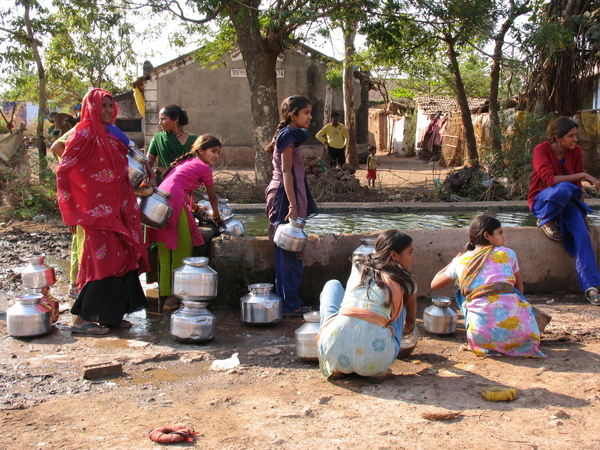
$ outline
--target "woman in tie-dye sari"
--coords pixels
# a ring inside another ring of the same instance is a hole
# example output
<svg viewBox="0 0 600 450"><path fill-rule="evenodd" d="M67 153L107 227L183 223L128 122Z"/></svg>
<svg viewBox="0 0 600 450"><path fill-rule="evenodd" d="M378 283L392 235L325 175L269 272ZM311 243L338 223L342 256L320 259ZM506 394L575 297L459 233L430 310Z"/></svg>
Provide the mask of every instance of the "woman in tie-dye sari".
<svg viewBox="0 0 600 450"><path fill-rule="evenodd" d="M523 284L516 256L513 250L503 246L505 240L500 221L488 214L481 214L474 219L471 225L469 234L470 240L464 252L453 259L450 264L438 272L431 284L431 289L440 289L456 280L459 288L456 295L457 303L464 315L468 342L474 353L480 356L487 355L523 356L545 358L544 354L538 349L540 342L540 334L533 309L522 294Z"/></svg>

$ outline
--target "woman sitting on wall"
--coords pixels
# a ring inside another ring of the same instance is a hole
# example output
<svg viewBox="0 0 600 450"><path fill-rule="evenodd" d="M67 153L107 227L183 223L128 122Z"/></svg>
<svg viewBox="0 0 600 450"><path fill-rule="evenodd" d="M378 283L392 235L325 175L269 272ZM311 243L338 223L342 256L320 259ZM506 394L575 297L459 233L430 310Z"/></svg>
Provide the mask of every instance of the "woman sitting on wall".
<svg viewBox="0 0 600 450"><path fill-rule="evenodd" d="M576 257L576 268L580 285L587 301L594 305L600 306L600 294L598 290L600 283L600 275L589 233L587 214L593 212L585 202L581 182L586 181L600 191L600 180L584 172L583 155L582 149L577 143L578 124L568 117L561 117L552 122L549 140L537 145L533 152L533 170L528 199L530 210L538 219L538 225L551 240L563 242L565 248L570 255Z"/></svg>

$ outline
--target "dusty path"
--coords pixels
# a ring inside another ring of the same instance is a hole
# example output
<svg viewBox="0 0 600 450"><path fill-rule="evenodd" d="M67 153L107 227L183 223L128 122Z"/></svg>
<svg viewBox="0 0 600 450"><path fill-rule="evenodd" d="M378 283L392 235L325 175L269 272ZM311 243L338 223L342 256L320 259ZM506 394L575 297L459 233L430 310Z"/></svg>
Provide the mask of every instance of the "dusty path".
<svg viewBox="0 0 600 450"><path fill-rule="evenodd" d="M4 448L19 449L158 449L145 435L151 428L169 424L187 424L200 432L196 443L178 446L211 449L428 449L444 447L450 449L597 449L600 445L600 377L598 373L600 354L600 309L583 303L577 297L557 298L552 305L547 305L548 297L532 299L555 317L542 344L547 360L507 358L479 358L460 348L466 337L462 327L454 336L440 337L424 333L413 355L392 365L393 377L376 386L359 377L328 383L319 373L317 363L303 362L295 358L293 332L302 322L294 317L272 327L244 327L234 313L218 313L217 340L205 345L177 344L168 334L168 319L151 313L133 318L137 323L131 331L120 330L105 337L79 337L68 332L68 313L50 335L37 339L17 340L2 334L0 358L0 413ZM92 360L117 360L123 363L123 375L89 382L81 379L81 365ZM517 399L508 403L491 403L480 398L480 389L498 383L518 389ZM236 351L242 365L228 372L210 371L211 360L229 358ZM422 412L463 411L458 418L443 422L423 419Z"/></svg>

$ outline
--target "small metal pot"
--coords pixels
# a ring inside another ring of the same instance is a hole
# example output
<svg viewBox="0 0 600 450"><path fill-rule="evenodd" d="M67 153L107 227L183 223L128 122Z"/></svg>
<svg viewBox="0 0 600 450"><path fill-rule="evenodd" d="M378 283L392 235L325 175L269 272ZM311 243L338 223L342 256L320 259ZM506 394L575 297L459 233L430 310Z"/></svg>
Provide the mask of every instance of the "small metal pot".
<svg viewBox="0 0 600 450"><path fill-rule="evenodd" d="M217 295L218 279L218 273L208 266L209 257L187 257L182 260L184 265L174 270L172 277L172 291L174 296L180 299L195 300L209 300L213 298Z"/></svg>
<svg viewBox="0 0 600 450"><path fill-rule="evenodd" d="M154 193L150 196L138 198L138 204L140 209L142 222L143 224L153 228L160 229L164 228L172 214L173 210L168 201L171 197L170 193L155 187Z"/></svg>
<svg viewBox="0 0 600 450"><path fill-rule="evenodd" d="M352 261L355 266L357 261L375 252L375 245L378 238L364 238L360 239L361 245L355 249L352 255Z"/></svg>
<svg viewBox="0 0 600 450"><path fill-rule="evenodd" d="M6 313L7 331L10 336L17 337L32 337L46 334L52 330L52 311L48 306L40 304L42 294L29 294L16 298L15 304L9 308Z"/></svg>
<svg viewBox="0 0 600 450"><path fill-rule="evenodd" d="M400 350L396 358L405 358L411 355L418 343L420 337L418 328L416 324L411 331L407 333L403 333L401 339Z"/></svg>
<svg viewBox="0 0 600 450"><path fill-rule="evenodd" d="M231 218L225 220L225 227L222 229L220 229L221 233L226 235L233 236L240 236L244 234L246 230L245 229L244 223L240 220L233 217L229 217Z"/></svg>
<svg viewBox="0 0 600 450"><path fill-rule="evenodd" d="M172 335L181 341L190 343L205 342L211 340L215 337L216 325L217 318L211 312L206 309L208 303L188 300L183 300L183 307L174 312L171 316L170 331Z"/></svg>
<svg viewBox="0 0 600 450"><path fill-rule="evenodd" d="M304 249L308 240L308 236L304 231L305 219L299 218L296 221L290 218L289 223L279 225L275 231L274 240L275 244L280 248L287 251L296 252L302 252Z"/></svg>
<svg viewBox="0 0 600 450"><path fill-rule="evenodd" d="M129 147L129 151L127 155L128 165L128 173L132 187L136 190L147 177L146 167L145 164L149 159L139 150L132 146L133 147Z"/></svg>
<svg viewBox="0 0 600 450"><path fill-rule="evenodd" d="M295 333L296 355L303 360L318 361L318 350L316 338L320 329L320 311L314 311L304 314L303 316L306 323L296 330Z"/></svg>
<svg viewBox="0 0 600 450"><path fill-rule="evenodd" d="M255 324L271 324L279 322L283 316L283 303L281 297L272 292L273 285L269 283L255 283L248 286L250 293L244 296L240 299L241 319L243 322Z"/></svg>
<svg viewBox="0 0 600 450"><path fill-rule="evenodd" d="M433 305L430 306L425 309L423 315L423 323L425 330L431 333L442 335L455 333L457 326L457 313L450 307L452 300L448 297L439 296L432 298Z"/></svg>
<svg viewBox="0 0 600 450"><path fill-rule="evenodd" d="M41 255L37 255L26 259L27 263L28 263L21 272L21 275L24 287L30 289L42 289L54 285L56 281L54 268L49 266L44 263L45 256Z"/></svg>

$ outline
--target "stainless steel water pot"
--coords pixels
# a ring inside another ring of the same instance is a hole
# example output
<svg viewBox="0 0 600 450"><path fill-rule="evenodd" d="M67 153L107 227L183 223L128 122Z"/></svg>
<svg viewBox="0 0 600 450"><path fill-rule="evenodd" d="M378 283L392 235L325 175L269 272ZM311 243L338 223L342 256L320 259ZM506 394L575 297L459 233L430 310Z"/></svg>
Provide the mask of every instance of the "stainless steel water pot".
<svg viewBox="0 0 600 450"><path fill-rule="evenodd" d="M223 234L230 236L241 236L246 232L244 223L240 220L234 217L231 217L225 220L225 227L219 231Z"/></svg>
<svg viewBox="0 0 600 450"><path fill-rule="evenodd" d="M194 343L205 342L211 340L215 337L216 325L217 319L211 312L206 309L208 303L188 300L183 300L183 307L174 312L171 316L170 329L171 334L182 342L189 342Z"/></svg>
<svg viewBox="0 0 600 450"><path fill-rule="evenodd" d="M318 350L316 338L319 332L320 326L320 311L313 311L303 315L305 322L302 326L295 331L296 355L303 360L318 361Z"/></svg>
<svg viewBox="0 0 600 450"><path fill-rule="evenodd" d="M44 263L45 256L41 255L37 255L26 259L27 264L21 272L21 275L24 287L28 289L42 289L54 285L56 281L54 268L49 266Z"/></svg>
<svg viewBox="0 0 600 450"><path fill-rule="evenodd" d="M452 300L448 297L439 296L432 298L433 305L430 306L425 309L423 315L423 322L425 330L431 333L443 335L454 333L457 327L457 313L450 307Z"/></svg>
<svg viewBox="0 0 600 450"><path fill-rule="evenodd" d="M168 201L171 196L168 192L155 187L153 195L138 198L138 204L140 209L142 222L143 224L153 228L160 229L164 228L172 214L173 210Z"/></svg>
<svg viewBox="0 0 600 450"><path fill-rule="evenodd" d="M183 265L173 271L172 280L172 289L173 295L180 299L197 300L209 300L213 298L217 295L218 278L218 273L208 266L209 257L191 257L183 258Z"/></svg>
<svg viewBox="0 0 600 450"><path fill-rule="evenodd" d="M405 358L411 355L418 343L420 335L416 323L411 332L403 333L401 339L400 350L396 358Z"/></svg>
<svg viewBox="0 0 600 450"><path fill-rule="evenodd" d="M39 303L43 295L40 294L28 294L15 298L15 304L9 308L6 313L7 331L10 336L17 337L32 337L42 335L51 331L52 325L52 312L50 308Z"/></svg>
<svg viewBox="0 0 600 450"><path fill-rule="evenodd" d="M136 190L147 177L146 167L145 164L148 160L147 156L143 154L140 150L135 147L131 146L129 149L127 156L128 164L128 173L132 187Z"/></svg>
<svg viewBox="0 0 600 450"><path fill-rule="evenodd" d="M293 252L299 252L303 251L308 240L308 236L304 231L305 220L299 217L297 220L289 219L289 223L277 225L278 226L275 232L274 239L275 244L281 249Z"/></svg>
<svg viewBox="0 0 600 450"><path fill-rule="evenodd" d="M281 297L272 292L273 285L269 283L255 283L248 286L250 293L244 296L240 299L241 319L243 322L257 324L270 324L279 322L283 316L283 303Z"/></svg>
<svg viewBox="0 0 600 450"><path fill-rule="evenodd" d="M40 304L43 306L46 305L51 311L52 323L56 322L60 317L60 305L58 299L57 299L49 293L49 287L45 287L40 289L25 288L25 292L28 294L41 294Z"/></svg>
<svg viewBox="0 0 600 450"><path fill-rule="evenodd" d="M360 239L361 245L355 249L352 255L352 260L353 264L356 264L356 261L365 257L375 252L375 245L378 238L364 238Z"/></svg>

